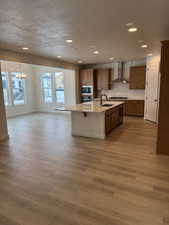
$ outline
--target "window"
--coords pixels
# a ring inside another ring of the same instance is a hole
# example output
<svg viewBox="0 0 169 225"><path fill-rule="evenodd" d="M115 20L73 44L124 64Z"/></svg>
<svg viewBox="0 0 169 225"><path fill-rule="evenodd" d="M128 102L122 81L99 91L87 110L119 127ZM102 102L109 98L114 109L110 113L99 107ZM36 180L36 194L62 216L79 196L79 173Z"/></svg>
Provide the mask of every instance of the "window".
<svg viewBox="0 0 169 225"><path fill-rule="evenodd" d="M56 96L56 102L59 103L64 103L64 76L62 72L55 72L55 82L56 92L55 90Z"/></svg>
<svg viewBox="0 0 169 225"><path fill-rule="evenodd" d="M41 82L42 92L43 102L46 103L52 103L54 102L63 104L64 102L64 76L63 72L52 72L50 73L46 72L41 75Z"/></svg>
<svg viewBox="0 0 169 225"><path fill-rule="evenodd" d="M52 103L52 78L50 73L46 73L44 74L43 74L41 78L42 88L43 99L44 103Z"/></svg>
<svg viewBox="0 0 169 225"><path fill-rule="evenodd" d="M25 79L17 78L17 75L21 74L18 72L13 72L11 73L12 77L12 90L13 100L13 104L16 105L25 104Z"/></svg>
<svg viewBox="0 0 169 225"><path fill-rule="evenodd" d="M8 105L9 104L8 91L8 81L7 77L8 73L6 72L1 72L2 78L3 89L4 99L5 105Z"/></svg>

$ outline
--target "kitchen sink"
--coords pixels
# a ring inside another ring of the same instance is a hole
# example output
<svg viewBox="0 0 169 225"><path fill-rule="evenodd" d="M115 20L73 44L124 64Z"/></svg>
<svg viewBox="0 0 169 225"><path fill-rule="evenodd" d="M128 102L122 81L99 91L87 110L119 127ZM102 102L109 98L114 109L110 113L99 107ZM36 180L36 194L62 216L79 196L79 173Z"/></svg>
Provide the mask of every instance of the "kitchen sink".
<svg viewBox="0 0 169 225"><path fill-rule="evenodd" d="M103 104L100 106L107 107L113 106L113 104Z"/></svg>

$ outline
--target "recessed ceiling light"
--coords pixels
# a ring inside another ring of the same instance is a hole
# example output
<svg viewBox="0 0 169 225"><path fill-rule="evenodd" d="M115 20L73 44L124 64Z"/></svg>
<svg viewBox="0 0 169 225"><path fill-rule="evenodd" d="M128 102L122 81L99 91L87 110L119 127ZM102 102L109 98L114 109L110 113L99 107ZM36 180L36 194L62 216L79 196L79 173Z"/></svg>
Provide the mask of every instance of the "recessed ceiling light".
<svg viewBox="0 0 169 225"><path fill-rule="evenodd" d="M142 40L137 41L140 43L141 43L145 42Z"/></svg>
<svg viewBox="0 0 169 225"><path fill-rule="evenodd" d="M108 59L112 61L113 59L114 61L114 57L112 57Z"/></svg>
<svg viewBox="0 0 169 225"><path fill-rule="evenodd" d="M144 44L140 46L143 48L147 48L149 46L145 44Z"/></svg>
<svg viewBox="0 0 169 225"><path fill-rule="evenodd" d="M23 47L22 50L29 50L29 48L27 47Z"/></svg>
<svg viewBox="0 0 169 225"><path fill-rule="evenodd" d="M68 39L64 42L68 43L72 43L74 41L70 39Z"/></svg>
<svg viewBox="0 0 169 225"><path fill-rule="evenodd" d="M150 53L146 55L151 56L154 54Z"/></svg>
<svg viewBox="0 0 169 225"><path fill-rule="evenodd" d="M84 62L81 60L79 60L78 63L81 64Z"/></svg>
<svg viewBox="0 0 169 225"><path fill-rule="evenodd" d="M139 29L135 27L134 27L130 27L128 30L128 32L135 32Z"/></svg>
<svg viewBox="0 0 169 225"><path fill-rule="evenodd" d="M62 58L62 56L57 56L57 58Z"/></svg>
<svg viewBox="0 0 169 225"><path fill-rule="evenodd" d="M99 50L98 52L97 50L92 53L97 55L98 53L99 55Z"/></svg>
<svg viewBox="0 0 169 225"><path fill-rule="evenodd" d="M127 26L130 27L128 26L133 26L135 24L132 22L130 22L125 25Z"/></svg>

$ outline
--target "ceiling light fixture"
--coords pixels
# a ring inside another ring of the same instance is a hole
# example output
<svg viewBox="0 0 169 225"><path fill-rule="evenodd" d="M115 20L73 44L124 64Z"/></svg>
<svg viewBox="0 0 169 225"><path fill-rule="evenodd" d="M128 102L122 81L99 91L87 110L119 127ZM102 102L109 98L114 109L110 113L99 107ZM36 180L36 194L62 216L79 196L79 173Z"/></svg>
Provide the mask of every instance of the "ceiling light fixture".
<svg viewBox="0 0 169 225"><path fill-rule="evenodd" d="M154 54L150 53L146 55L151 56Z"/></svg>
<svg viewBox="0 0 169 225"><path fill-rule="evenodd" d="M135 32L139 29L135 27L134 27L130 27L128 30L128 32Z"/></svg>
<svg viewBox="0 0 169 225"><path fill-rule="evenodd" d="M72 43L74 41L70 39L68 39L64 42L68 43Z"/></svg>
<svg viewBox="0 0 169 225"><path fill-rule="evenodd" d="M143 48L147 48L149 46L145 44L144 44L140 46Z"/></svg>
<svg viewBox="0 0 169 225"><path fill-rule="evenodd" d="M99 54L99 50L98 52L97 50L92 53L96 55Z"/></svg>
<svg viewBox="0 0 169 225"><path fill-rule="evenodd" d="M58 57L57 55L57 58L61 58L63 57L59 55Z"/></svg>
<svg viewBox="0 0 169 225"><path fill-rule="evenodd" d="M16 78L21 79L26 79L27 77L27 75L26 74L21 72L22 73L18 73L16 76Z"/></svg>
<svg viewBox="0 0 169 225"><path fill-rule="evenodd" d="M114 57L112 57L110 58L108 59L112 61L114 60Z"/></svg>
<svg viewBox="0 0 169 225"><path fill-rule="evenodd" d="M78 63L81 64L84 62L81 60L79 60Z"/></svg>
<svg viewBox="0 0 169 225"><path fill-rule="evenodd" d="M128 26L133 26L135 24L132 22L130 22L125 25L127 26L130 27Z"/></svg>
<svg viewBox="0 0 169 225"><path fill-rule="evenodd" d="M27 47L23 47L22 50L29 50L29 48Z"/></svg>

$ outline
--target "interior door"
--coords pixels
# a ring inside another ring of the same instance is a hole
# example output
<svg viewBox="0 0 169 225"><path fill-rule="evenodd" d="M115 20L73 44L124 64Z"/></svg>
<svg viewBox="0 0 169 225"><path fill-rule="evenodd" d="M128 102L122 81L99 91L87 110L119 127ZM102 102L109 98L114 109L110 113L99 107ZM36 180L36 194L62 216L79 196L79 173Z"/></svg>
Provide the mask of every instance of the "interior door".
<svg viewBox="0 0 169 225"><path fill-rule="evenodd" d="M159 91L159 83L160 79L159 78L160 74L159 71L160 57L152 57L147 60L147 64L146 83L146 98L145 115L145 119L155 122L157 122L158 118L158 109Z"/></svg>

